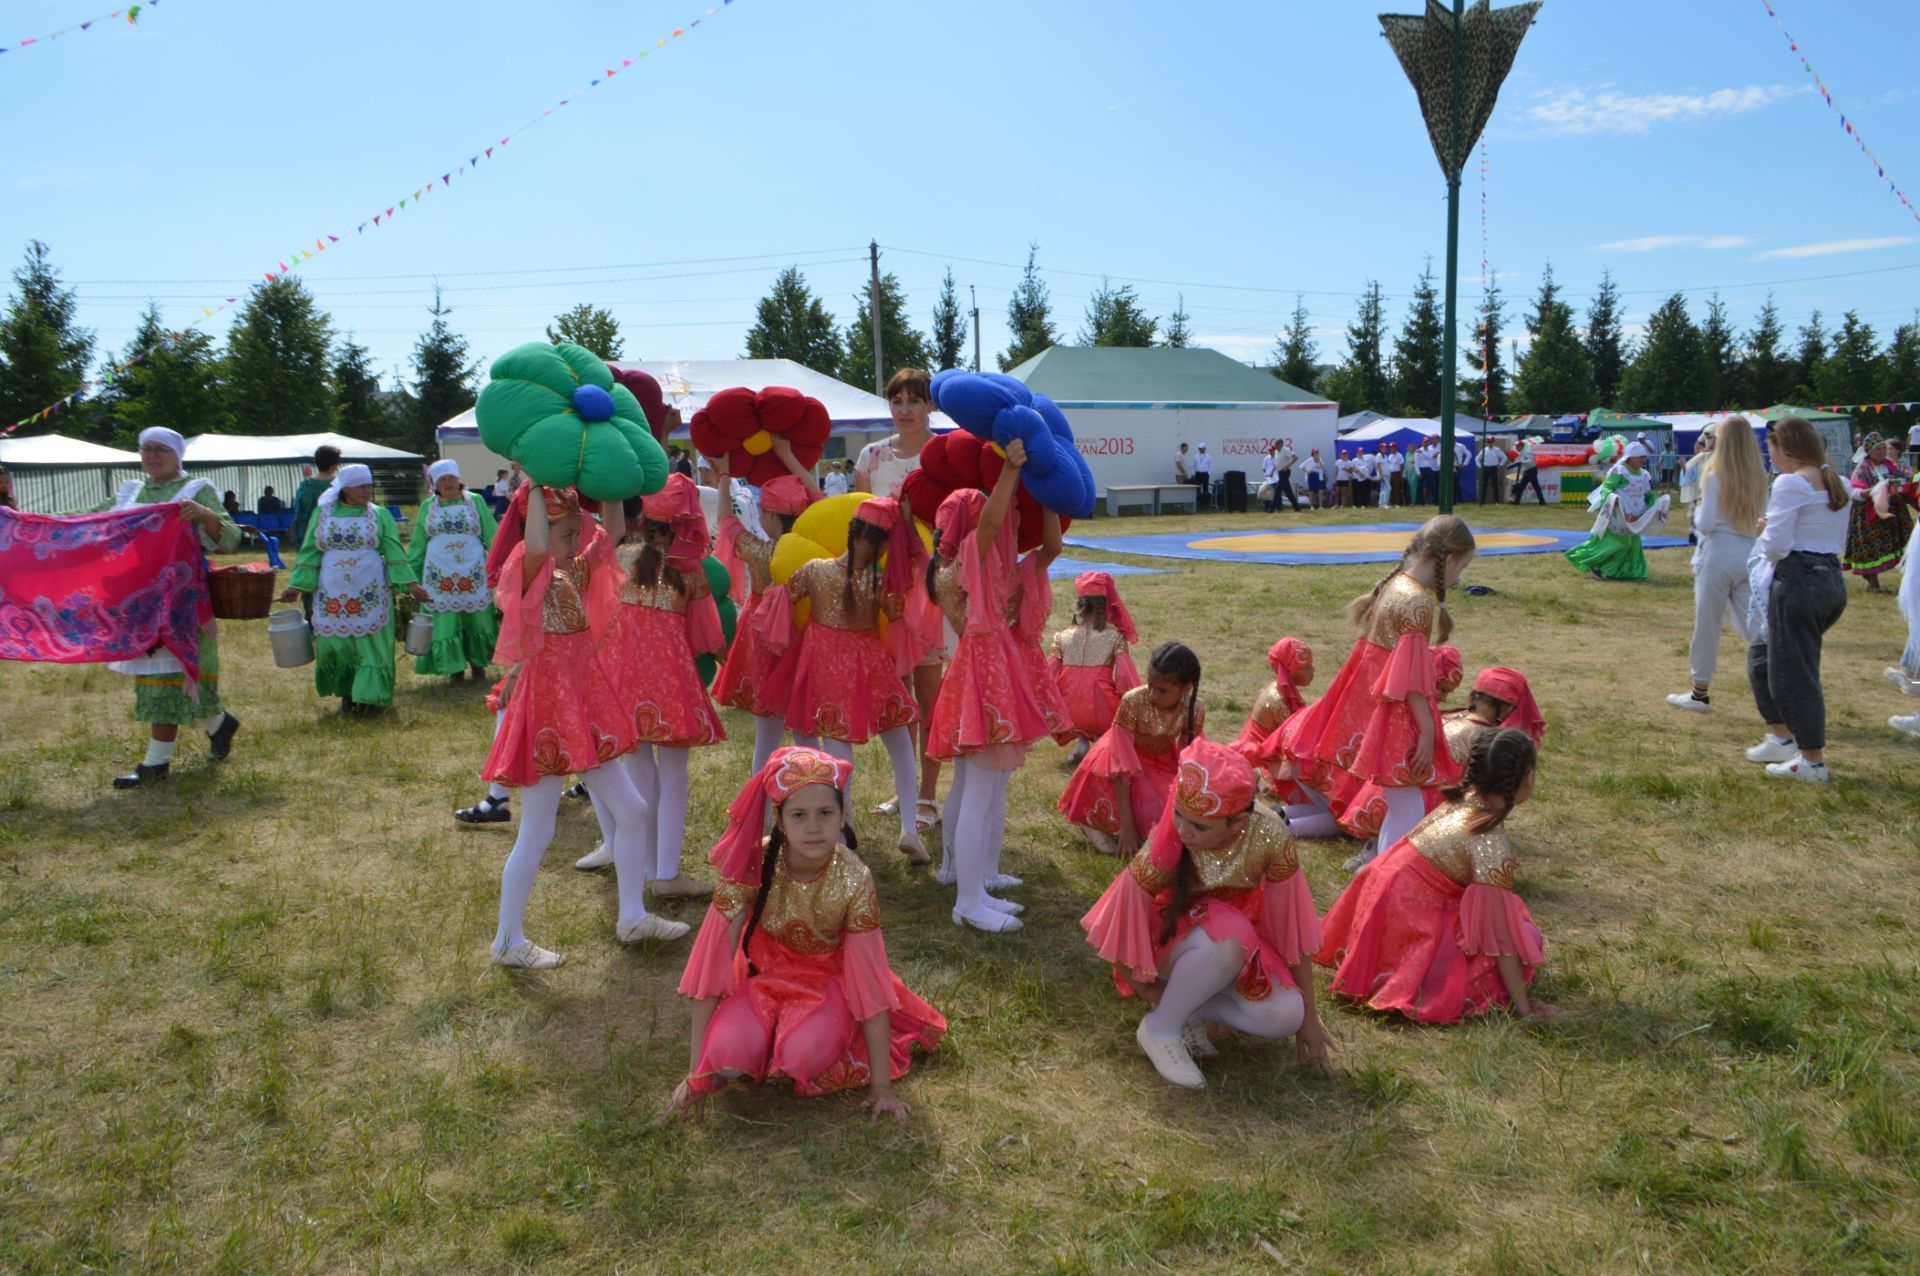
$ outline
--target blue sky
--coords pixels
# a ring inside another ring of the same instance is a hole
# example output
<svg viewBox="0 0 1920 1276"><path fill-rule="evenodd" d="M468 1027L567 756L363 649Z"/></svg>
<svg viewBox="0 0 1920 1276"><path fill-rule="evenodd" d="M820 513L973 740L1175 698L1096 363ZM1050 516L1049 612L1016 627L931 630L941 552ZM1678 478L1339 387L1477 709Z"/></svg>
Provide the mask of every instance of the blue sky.
<svg viewBox="0 0 1920 1276"><path fill-rule="evenodd" d="M1182 292L1201 341L1248 360L1263 357L1302 290L1330 359L1366 279L1382 280L1392 321L1426 256L1444 257L1444 186L1404 79L1365 1L1279 2L736 0L677 40L667 37L719 0L335 3L161 0L134 29L118 21L0 56L0 255L44 238L105 347L123 346L147 297L181 323L329 232L342 239L299 269L324 306L391 370L405 362L436 276L480 356L540 337L551 316L580 300L608 306L621 321L630 357L722 358L740 354L755 302L781 267L797 262L844 322L875 238L924 329L944 265L978 290L988 352L1006 345L1005 303L1032 240L1069 335L1100 276L1135 282L1150 309L1165 315ZM1549 259L1579 306L1609 265L1637 323L1671 289L1717 286L1743 326L1771 288L1791 330L1813 309L1857 308L1883 334L1913 315L1920 274L1920 224L1890 195L1812 87L1759 0L1547 0L1488 127L1489 252L1516 314ZM1920 16L1896 0L1780 0L1776 7L1893 176L1920 197ZM10 43L103 13L113 0L5 0L0 39ZM1480 182L1473 163L1464 190L1462 315L1478 304ZM532 118L541 121L416 209L411 192ZM635 64L548 118L539 113L626 57ZM354 228L405 195L410 205L390 226Z"/></svg>

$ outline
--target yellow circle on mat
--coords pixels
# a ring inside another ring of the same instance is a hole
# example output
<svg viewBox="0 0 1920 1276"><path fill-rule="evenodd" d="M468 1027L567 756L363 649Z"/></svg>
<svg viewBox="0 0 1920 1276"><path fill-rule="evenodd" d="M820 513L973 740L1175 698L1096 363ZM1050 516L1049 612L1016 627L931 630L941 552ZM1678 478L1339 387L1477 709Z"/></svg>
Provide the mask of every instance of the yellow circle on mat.
<svg viewBox="0 0 1920 1276"><path fill-rule="evenodd" d="M1401 551L1411 537L1408 532L1329 531L1325 532L1276 533L1196 539L1187 543L1190 549L1235 553L1344 554ZM1475 537L1479 549L1524 548L1555 544L1554 537L1503 532L1476 532Z"/></svg>

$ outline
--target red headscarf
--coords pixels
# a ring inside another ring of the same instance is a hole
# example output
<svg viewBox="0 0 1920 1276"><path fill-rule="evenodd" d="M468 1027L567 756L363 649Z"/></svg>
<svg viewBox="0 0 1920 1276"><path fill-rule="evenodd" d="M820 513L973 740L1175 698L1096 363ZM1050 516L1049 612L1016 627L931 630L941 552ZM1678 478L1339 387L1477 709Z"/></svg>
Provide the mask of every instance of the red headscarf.
<svg viewBox="0 0 1920 1276"><path fill-rule="evenodd" d="M1074 581L1076 597L1103 597L1106 602L1107 616L1130 646L1139 644L1137 628L1118 591L1113 577L1107 572L1094 571L1081 574Z"/></svg>
<svg viewBox="0 0 1920 1276"><path fill-rule="evenodd" d="M771 480L760 488L760 506L772 514L796 516L806 510L816 498L799 477L789 474Z"/></svg>
<svg viewBox="0 0 1920 1276"><path fill-rule="evenodd" d="M1474 689L1506 703L1510 709L1500 725L1518 729L1527 733L1537 745L1543 742L1546 724L1524 675L1511 667L1493 666L1482 670L1476 677Z"/></svg>
<svg viewBox="0 0 1920 1276"><path fill-rule="evenodd" d="M666 558L669 566L683 572L697 570L709 547L710 539L697 485L684 474L672 473L659 491L642 499L642 513L647 520L668 525L673 534Z"/></svg>
<svg viewBox="0 0 1920 1276"><path fill-rule="evenodd" d="M1304 707L1304 699L1294 675L1313 661L1313 653L1309 645L1296 637L1288 636L1277 641L1269 650L1267 657L1269 664L1275 675L1275 684L1290 715Z"/></svg>
<svg viewBox="0 0 1920 1276"><path fill-rule="evenodd" d="M1179 862L1182 846L1175 822L1176 809L1195 819L1221 819L1243 814L1252 809L1257 786L1255 771L1239 752L1201 737L1182 751L1178 775L1165 810L1151 837L1151 859L1155 869L1170 873Z"/></svg>
<svg viewBox="0 0 1920 1276"><path fill-rule="evenodd" d="M855 509L854 518L877 528L886 534L886 561L882 587L888 594L905 595L911 590L922 545L897 500L890 497L874 497L863 502Z"/></svg>
<svg viewBox="0 0 1920 1276"><path fill-rule="evenodd" d="M1456 646L1442 645L1431 648L1430 657L1437 698L1443 700L1458 687L1464 676L1462 656Z"/></svg>
<svg viewBox="0 0 1920 1276"><path fill-rule="evenodd" d="M528 479L516 489L505 513L499 521L485 565L487 583L490 589L497 588L501 572L508 557L524 540L524 528L529 495L537 485ZM597 514L599 503L583 500L575 488L548 488L544 489L549 522L581 513L584 509Z"/></svg>
<svg viewBox="0 0 1920 1276"><path fill-rule="evenodd" d="M710 853L710 862L728 880L758 885L768 803L778 804L809 784L827 784L844 793L852 775L852 764L815 749L795 746L776 749L760 770L751 776L729 807L729 827Z"/></svg>

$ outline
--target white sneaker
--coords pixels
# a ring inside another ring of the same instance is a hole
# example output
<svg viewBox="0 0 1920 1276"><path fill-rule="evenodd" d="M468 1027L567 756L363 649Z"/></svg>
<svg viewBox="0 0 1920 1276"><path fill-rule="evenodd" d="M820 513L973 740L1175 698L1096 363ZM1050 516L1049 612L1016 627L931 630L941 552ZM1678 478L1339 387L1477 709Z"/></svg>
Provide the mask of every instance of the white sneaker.
<svg viewBox="0 0 1920 1276"><path fill-rule="evenodd" d="M1023 926L1018 918L988 906L972 912L963 912L957 908L952 912L952 921L956 926L964 924L988 933L1007 933L1021 930Z"/></svg>
<svg viewBox="0 0 1920 1276"><path fill-rule="evenodd" d="M1747 749L1745 755L1749 761L1757 763L1782 763L1791 761L1799 757L1798 746L1790 739L1784 739L1769 734L1757 745Z"/></svg>
<svg viewBox="0 0 1920 1276"><path fill-rule="evenodd" d="M987 878L985 882L985 888L990 891L1001 891L1019 888L1024 884L1021 878L1006 874L996 874Z"/></svg>
<svg viewBox="0 0 1920 1276"><path fill-rule="evenodd" d="M1708 701L1693 693L1675 693L1666 695L1666 702L1674 708L1697 713L1710 713L1711 709Z"/></svg>
<svg viewBox="0 0 1920 1276"><path fill-rule="evenodd" d="M1920 712L1912 715L1889 717L1888 722L1889 726L1896 730L1920 738Z"/></svg>
<svg viewBox="0 0 1920 1276"><path fill-rule="evenodd" d="M504 950L492 949L492 963L505 968L535 970L553 969L563 964L564 959L562 955L540 947L527 940Z"/></svg>
<svg viewBox="0 0 1920 1276"><path fill-rule="evenodd" d="M576 860L574 866L577 870L593 870L611 865L614 860L613 852L604 841L597 844L594 850Z"/></svg>
<svg viewBox="0 0 1920 1276"><path fill-rule="evenodd" d="M1189 1020L1182 1030L1182 1041L1191 1057L1196 1059L1217 1057L1219 1052L1210 1035L1205 1023L1196 1018Z"/></svg>
<svg viewBox="0 0 1920 1276"><path fill-rule="evenodd" d="M1831 778L1826 763L1811 763L1797 753L1789 760L1770 764L1765 768L1768 775L1777 778L1791 779L1825 785Z"/></svg>
<svg viewBox="0 0 1920 1276"><path fill-rule="evenodd" d="M1920 696L1920 681L1909 677L1901 667L1889 667L1884 670L1884 677L1893 685L1907 695Z"/></svg>
<svg viewBox="0 0 1920 1276"><path fill-rule="evenodd" d="M1162 1078L1175 1085L1192 1089L1205 1088L1206 1080L1181 1039L1163 1040L1150 1035L1144 1017L1136 1032L1136 1041Z"/></svg>
<svg viewBox="0 0 1920 1276"><path fill-rule="evenodd" d="M676 940L690 932L689 924L650 914L633 925L616 928L616 940L622 944L633 944L648 940Z"/></svg>

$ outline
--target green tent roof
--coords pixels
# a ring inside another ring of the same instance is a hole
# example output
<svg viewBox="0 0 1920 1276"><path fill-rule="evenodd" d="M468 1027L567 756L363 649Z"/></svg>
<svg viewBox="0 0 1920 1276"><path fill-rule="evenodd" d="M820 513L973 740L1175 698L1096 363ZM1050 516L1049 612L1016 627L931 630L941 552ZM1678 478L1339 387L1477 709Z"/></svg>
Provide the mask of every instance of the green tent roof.
<svg viewBox="0 0 1920 1276"><path fill-rule="evenodd" d="M1611 430L1670 430L1674 427L1669 422L1641 417L1633 414L1613 410L1596 408L1588 412L1587 423L1590 427Z"/></svg>
<svg viewBox="0 0 1920 1276"><path fill-rule="evenodd" d="M1777 421L1789 416L1797 416L1810 422L1821 421L1851 421L1852 417L1846 413L1832 412L1811 408L1780 404L1761 410L1757 415L1769 421Z"/></svg>
<svg viewBox="0 0 1920 1276"><path fill-rule="evenodd" d="M1010 375L1060 403L1156 403L1326 402L1323 397L1309 393L1212 349L1194 348L1065 347L1055 345L1008 371Z"/></svg>

